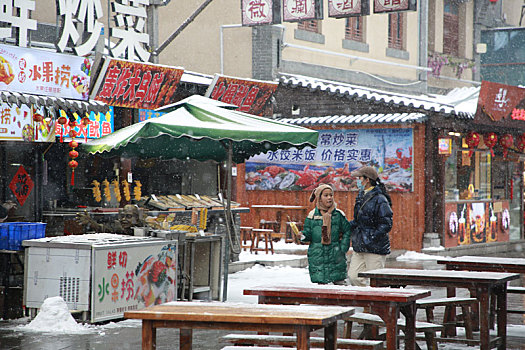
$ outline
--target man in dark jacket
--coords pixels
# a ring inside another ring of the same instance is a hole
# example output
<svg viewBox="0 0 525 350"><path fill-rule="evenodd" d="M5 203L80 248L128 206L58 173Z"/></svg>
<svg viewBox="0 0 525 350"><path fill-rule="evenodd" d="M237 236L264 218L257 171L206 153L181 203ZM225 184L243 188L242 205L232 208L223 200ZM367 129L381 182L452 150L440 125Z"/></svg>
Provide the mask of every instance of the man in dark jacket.
<svg viewBox="0 0 525 350"><path fill-rule="evenodd" d="M393 213L391 207L391 200L384 186L380 181L377 171L372 167L366 166L359 169L353 174L357 179L359 191L354 207L354 219L350 222L353 251L349 271L349 278L352 285L365 286L369 283L365 278L358 277L358 273L374 269L383 268L385 265L387 255L390 254L390 246L389 233L392 227L393 219Z"/></svg>

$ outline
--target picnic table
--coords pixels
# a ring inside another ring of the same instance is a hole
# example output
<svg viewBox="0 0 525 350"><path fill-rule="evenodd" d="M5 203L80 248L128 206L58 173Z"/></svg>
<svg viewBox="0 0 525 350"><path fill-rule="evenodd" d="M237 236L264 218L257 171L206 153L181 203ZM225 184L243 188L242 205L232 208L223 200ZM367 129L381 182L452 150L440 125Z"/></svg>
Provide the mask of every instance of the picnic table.
<svg viewBox="0 0 525 350"><path fill-rule="evenodd" d="M263 217L269 218L269 215L275 216L278 211L281 212L279 224L280 233L286 233L286 224L288 220L288 217L294 218L299 221L301 221L305 219L307 213L306 212L308 208L306 206L284 205L251 205L254 215L254 225L258 225Z"/></svg>
<svg viewBox="0 0 525 350"><path fill-rule="evenodd" d="M505 272L514 273L525 273L525 259L523 258L485 257L487 256L460 256L462 257L448 258L441 258L437 259L437 264L444 264L447 270L457 270L480 271Z"/></svg>
<svg viewBox="0 0 525 350"><path fill-rule="evenodd" d="M480 345L481 350L491 349L495 346L499 349L506 349L506 337L507 315L506 307L507 297L507 281L518 279L521 275L512 273L465 271L434 270L399 269L385 268L358 273L360 277L370 278L370 285L376 287L403 287L409 285L447 287L447 297L454 297L456 288L465 288L476 291L476 297L479 303ZM489 332L490 298L491 294L496 297L497 337L491 340Z"/></svg>
<svg viewBox="0 0 525 350"><path fill-rule="evenodd" d="M431 291L425 290L403 289L342 286L293 287L280 286L260 286L244 289L243 295L257 295L259 304L308 304L329 305L371 307L372 312L380 316L386 324L386 348L393 350L397 348L397 320L402 312L406 318L405 341L405 349L415 349L415 329L416 309L415 304L416 300L429 296Z"/></svg>
<svg viewBox="0 0 525 350"><path fill-rule="evenodd" d="M293 305L259 305L240 303L203 302L187 302L179 301L157 305L134 311L129 311L124 313L125 318L142 320L142 350L152 350L156 348L156 328L180 328L180 350L187 350L192 349L192 337L193 329L226 329L247 331L297 333L297 348L302 350L309 349L309 342L310 332L319 329L324 329L325 349L336 349L337 335L337 321L354 314L354 309L346 307L297 306Z"/></svg>

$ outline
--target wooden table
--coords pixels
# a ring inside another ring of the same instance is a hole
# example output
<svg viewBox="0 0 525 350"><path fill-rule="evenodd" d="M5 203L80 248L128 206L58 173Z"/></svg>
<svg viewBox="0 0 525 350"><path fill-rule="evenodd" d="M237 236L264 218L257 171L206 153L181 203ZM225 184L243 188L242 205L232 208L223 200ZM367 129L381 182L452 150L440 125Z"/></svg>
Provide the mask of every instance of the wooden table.
<svg viewBox="0 0 525 350"><path fill-rule="evenodd" d="M444 264L447 270L457 270L480 271L505 272L514 273L525 273L525 259L521 258L486 257L484 256L461 256L463 257L449 258L441 258L437 259L437 264Z"/></svg>
<svg viewBox="0 0 525 350"><path fill-rule="evenodd" d="M192 349L192 337L193 329L226 329L247 331L297 333L297 349L305 350L310 348L309 342L310 332L319 329L324 329L325 349L336 349L337 335L337 321L354 314L354 308L342 307L275 305L264 305L237 303L205 302L183 302L179 301L158 305L135 311L124 312L124 318L142 319L142 350L152 350L156 348L156 328L180 328L180 350L187 350Z"/></svg>
<svg viewBox="0 0 525 350"><path fill-rule="evenodd" d="M417 290L385 288L379 288L344 286L291 287L271 286L261 286L244 289L244 295L257 295L260 304L308 304L371 307L372 312L380 316L386 324L387 333L386 338L387 349L392 350L397 349L397 322L401 312L406 316L405 343L405 349L415 349L415 327L416 309L415 304L416 300L426 297L432 294L427 290Z"/></svg>
<svg viewBox="0 0 525 350"><path fill-rule="evenodd" d="M475 297L479 300L480 339L480 349L484 350L493 348L495 344L498 349L506 349L506 337L507 315L506 307L507 289L507 282L519 278L520 274L493 272L459 271L439 270L393 269L378 269L359 273L360 277L370 278L370 285L376 287L400 287L408 285L433 286L436 287L447 287L447 296L451 297L455 296L455 288L465 288L476 291ZM495 295L497 306L497 337L491 341L489 332L490 298L491 294Z"/></svg>
<svg viewBox="0 0 525 350"><path fill-rule="evenodd" d="M259 225L260 221L262 218L269 221L274 220L275 215L277 211L281 211L280 224L280 231L278 232L285 233L286 231L286 223L288 220L288 215L289 217L298 221L303 221L305 218L307 213L306 212L308 208L305 206L281 205L251 205L254 215L254 227ZM268 219L270 215L272 215L272 219Z"/></svg>

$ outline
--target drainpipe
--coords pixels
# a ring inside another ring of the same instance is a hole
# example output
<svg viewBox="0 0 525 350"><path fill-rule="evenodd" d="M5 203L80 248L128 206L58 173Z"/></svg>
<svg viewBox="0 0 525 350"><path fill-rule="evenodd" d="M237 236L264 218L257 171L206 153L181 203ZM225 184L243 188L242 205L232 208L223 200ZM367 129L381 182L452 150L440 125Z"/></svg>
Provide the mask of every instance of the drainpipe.
<svg viewBox="0 0 525 350"><path fill-rule="evenodd" d="M418 65L422 67L427 67L428 63L428 6L428 0L419 0L419 16L418 20L419 24L419 50ZM428 93L428 80L427 71L419 71L419 80L422 84L420 85L422 90L421 93Z"/></svg>
<svg viewBox="0 0 525 350"><path fill-rule="evenodd" d="M221 25L220 28L220 71L221 75L224 74L224 55L223 30L226 28L237 28L242 27L242 24L231 24L227 25Z"/></svg>

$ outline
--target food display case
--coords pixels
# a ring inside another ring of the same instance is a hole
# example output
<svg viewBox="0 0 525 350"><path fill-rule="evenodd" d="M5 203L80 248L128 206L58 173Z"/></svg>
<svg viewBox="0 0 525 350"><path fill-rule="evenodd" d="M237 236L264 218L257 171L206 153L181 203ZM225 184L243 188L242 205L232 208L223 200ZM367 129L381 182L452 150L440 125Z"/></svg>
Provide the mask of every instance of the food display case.
<svg viewBox="0 0 525 350"><path fill-rule="evenodd" d="M82 313L82 319L94 322L122 318L125 311L138 309L152 305L177 300L179 266L178 261L179 250L178 240L169 240L152 237L139 237L102 233L70 236L52 237L23 241L25 249L24 280L24 304L33 318L46 298L54 296L61 296L67 304L70 311Z"/></svg>

